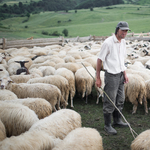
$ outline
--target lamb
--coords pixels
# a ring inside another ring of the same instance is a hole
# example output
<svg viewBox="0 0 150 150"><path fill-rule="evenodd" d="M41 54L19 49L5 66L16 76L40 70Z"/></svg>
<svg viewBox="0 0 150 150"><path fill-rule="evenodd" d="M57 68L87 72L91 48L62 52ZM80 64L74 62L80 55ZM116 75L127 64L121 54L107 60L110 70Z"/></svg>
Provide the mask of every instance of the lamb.
<svg viewBox="0 0 150 150"><path fill-rule="evenodd" d="M150 137L150 130L145 130L147 131L144 131L137 136L134 140L133 142L132 140L131 146L131 150L149 150L150 144L150 139L149 141Z"/></svg>
<svg viewBox="0 0 150 150"><path fill-rule="evenodd" d="M14 83L12 83L12 81L9 77L5 77L1 79L1 88L3 89L7 89L13 92L17 95L18 98L28 98L26 97L34 98L43 98L47 100L52 106L52 110L55 111L56 111L55 104L57 108L58 111L60 109L60 105L61 91L55 85L40 83L31 84L23 83L18 84Z"/></svg>
<svg viewBox="0 0 150 150"><path fill-rule="evenodd" d="M22 68L19 68L16 72L17 76L18 75L22 73L29 74L29 72L27 68L26 66L25 68L25 63L28 63L30 61L26 61L23 60L19 61L15 61L16 63L20 63L21 67Z"/></svg>
<svg viewBox="0 0 150 150"><path fill-rule="evenodd" d="M60 90L63 97L61 97L61 106L62 104L63 108L67 108L65 107L69 104L65 101L68 101L69 91L69 84L67 79L62 76L58 75L50 75L52 76L47 76L43 77L30 79L27 83L32 84L36 83L40 83L51 84L58 87Z"/></svg>
<svg viewBox="0 0 150 150"><path fill-rule="evenodd" d="M68 80L69 85L69 89L71 104L72 109L74 107L73 104L73 99L75 95L76 90L75 85L75 77L72 71L71 71L66 68L59 68L55 71L55 75L60 75L64 77Z"/></svg>
<svg viewBox="0 0 150 150"><path fill-rule="evenodd" d="M142 105L142 103L144 103L145 111L146 115L148 112L147 104L146 93L146 85L144 80L141 76L137 75L136 76L132 74L127 74L128 78L129 78L129 82L126 84L125 85L125 99L133 104L133 109L132 114L135 114L137 110L138 102Z"/></svg>
<svg viewBox="0 0 150 150"><path fill-rule="evenodd" d="M11 100L18 99L17 95L9 90L5 90L7 89L3 90L0 90L0 101L9 100Z"/></svg>
<svg viewBox="0 0 150 150"><path fill-rule="evenodd" d="M15 103L18 104L18 103L28 107L35 112L39 119L42 119L52 114L52 107L50 103L44 99L42 98L25 98L23 99L19 99L11 100L7 101L9 100L5 100L5 102ZM0 90L3 91L5 90Z"/></svg>
<svg viewBox="0 0 150 150"><path fill-rule="evenodd" d="M58 144L61 140L48 135L48 134L42 131L31 131L33 132L25 131L27 132L20 134L22 135L16 136L11 136L10 138L6 138L2 141L0 143L0 149L3 150L52 150L53 147Z"/></svg>
<svg viewBox="0 0 150 150"><path fill-rule="evenodd" d="M0 141L3 141L6 137L6 130L4 125L2 121L0 119Z"/></svg>
<svg viewBox="0 0 150 150"><path fill-rule="evenodd" d="M65 150L63 149L68 150L103 150L103 145L102 138L98 131L97 130L93 128L89 128L81 127L82 128L77 128L71 131L64 139L65 140L63 140L51 150Z"/></svg>
<svg viewBox="0 0 150 150"><path fill-rule="evenodd" d="M2 101L0 101L0 118L4 125L6 129L6 133L7 137L20 135L22 133L29 130L32 125L39 120L37 116L34 111L33 111L27 107L20 104L15 104L9 103Z"/></svg>
<svg viewBox="0 0 150 150"><path fill-rule="evenodd" d="M75 83L77 92L82 94L82 97L83 99L86 94L86 103L88 103L88 95L91 94L92 90L92 88L94 85L94 80L86 70L85 68L80 68L82 69L78 69L75 74ZM95 71L96 72L94 68L90 66L88 67L87 68L87 69L91 74L94 78L95 75Z"/></svg>
<svg viewBox="0 0 150 150"><path fill-rule="evenodd" d="M42 131L47 133L51 136L54 136L55 138L59 138L63 140L67 134L76 128L81 127L81 118L80 114L73 110L69 109L61 109L51 114L50 116L46 117L45 118L40 120L33 125L32 126L29 131Z"/></svg>

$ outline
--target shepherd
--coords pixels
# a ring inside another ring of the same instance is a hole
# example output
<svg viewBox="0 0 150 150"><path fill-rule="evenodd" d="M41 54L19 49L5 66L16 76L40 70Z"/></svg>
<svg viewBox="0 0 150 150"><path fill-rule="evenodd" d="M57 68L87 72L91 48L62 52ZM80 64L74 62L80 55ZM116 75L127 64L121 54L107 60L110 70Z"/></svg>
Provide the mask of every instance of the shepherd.
<svg viewBox="0 0 150 150"><path fill-rule="evenodd" d="M113 104L109 101L108 96L122 113L125 99L124 87L124 83L128 83L129 81L125 71L126 69L124 61L126 56L126 43L125 38L127 34L128 31L130 31L128 23L124 21L120 21L117 25L116 29L114 34L106 39L103 44L101 48L100 53L97 60L96 75L96 85L101 88L101 83L100 72L102 67L102 63L103 63L103 67L105 71L105 83L104 90L108 97L105 94L104 93L103 105L103 109L104 121L105 125L104 126L104 130L110 135L116 135L117 131L113 128L116 127L128 127L128 124L123 122L121 116L120 112L112 105ZM113 124L111 124L111 118L113 115Z"/></svg>

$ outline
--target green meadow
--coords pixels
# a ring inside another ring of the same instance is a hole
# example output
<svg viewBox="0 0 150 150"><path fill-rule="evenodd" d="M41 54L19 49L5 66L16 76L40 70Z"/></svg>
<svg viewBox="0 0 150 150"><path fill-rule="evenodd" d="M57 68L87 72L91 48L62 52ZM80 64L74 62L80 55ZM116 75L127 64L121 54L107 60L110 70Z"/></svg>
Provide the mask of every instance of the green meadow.
<svg viewBox="0 0 150 150"><path fill-rule="evenodd" d="M93 12L89 9L83 9L77 10L77 13L75 13L75 10L70 10L66 13L65 11L51 12L42 12L38 14L30 14L29 20L27 17L16 17L3 20L0 23L0 38L4 37L8 39L22 39L27 38L32 36L35 38L48 38L53 37L48 35L43 35L42 32L47 32L50 34L56 31L61 34L64 29L68 29L68 37L75 37L79 36L82 37L91 35L102 36L110 36L114 31L116 26L119 21L127 21L132 31L131 32L137 33L141 33L141 32L145 33L150 32L150 6L146 6L134 5L125 4L123 5L115 5L107 7L98 7L93 9ZM28 19L28 21L24 21Z"/></svg>

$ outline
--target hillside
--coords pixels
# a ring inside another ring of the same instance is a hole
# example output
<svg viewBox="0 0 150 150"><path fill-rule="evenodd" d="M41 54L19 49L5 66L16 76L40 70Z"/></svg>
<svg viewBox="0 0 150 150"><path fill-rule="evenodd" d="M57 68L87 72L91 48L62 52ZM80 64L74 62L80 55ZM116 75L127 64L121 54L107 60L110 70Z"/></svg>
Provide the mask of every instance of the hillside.
<svg viewBox="0 0 150 150"><path fill-rule="evenodd" d="M150 21L149 16L150 18L150 10L148 6L130 5L115 5L107 7L97 7L90 11L90 9L81 9L76 12L73 10L69 10L68 12L62 11L56 11L58 12L50 11L42 12L38 14L30 14L30 18L24 17L17 17L6 19L1 21L0 26L0 38L5 37L11 39L16 39L14 38L20 39L29 37L33 36L35 38L43 38L41 37L49 38L53 36L48 35L56 32L63 35L62 32L65 29L67 29L69 33L68 36L73 37L80 36L80 37L92 35L101 36L107 36L111 35L114 31L117 23L122 20L127 21L132 31L136 33L145 32L150 32L150 26L149 28ZM45 32L46 34L41 34Z"/></svg>

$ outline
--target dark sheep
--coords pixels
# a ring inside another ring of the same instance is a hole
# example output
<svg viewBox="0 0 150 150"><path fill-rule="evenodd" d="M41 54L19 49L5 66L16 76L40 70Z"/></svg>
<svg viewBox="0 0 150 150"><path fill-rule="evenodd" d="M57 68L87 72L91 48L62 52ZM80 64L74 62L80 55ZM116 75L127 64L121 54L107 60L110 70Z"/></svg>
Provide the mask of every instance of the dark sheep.
<svg viewBox="0 0 150 150"><path fill-rule="evenodd" d="M22 60L23 61L15 61L16 63L20 63L21 67L22 68L19 68L16 72L17 76L18 75L22 73L25 72L25 74L29 74L29 72L27 68L26 68L24 64L29 62L30 61L26 61Z"/></svg>

